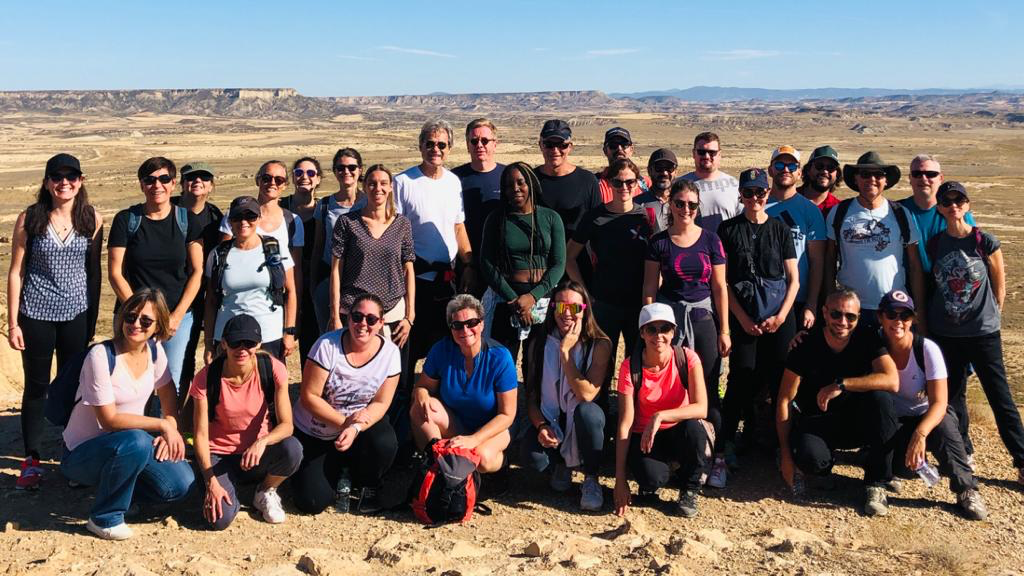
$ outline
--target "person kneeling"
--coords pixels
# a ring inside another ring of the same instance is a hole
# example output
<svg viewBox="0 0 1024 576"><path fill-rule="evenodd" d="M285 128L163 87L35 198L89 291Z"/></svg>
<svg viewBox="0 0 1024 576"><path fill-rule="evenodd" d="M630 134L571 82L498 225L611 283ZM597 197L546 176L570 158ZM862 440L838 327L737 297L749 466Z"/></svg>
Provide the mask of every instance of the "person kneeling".
<svg viewBox="0 0 1024 576"><path fill-rule="evenodd" d="M296 471L302 458L302 447L292 435L293 429L291 408L288 393L288 372L284 364L259 349L262 339L259 322L251 316L242 314L232 318L224 326L221 340L224 350L194 377L189 394L194 402L195 450L197 464L206 483L203 516L215 530L227 529L241 508L234 484L260 482L252 502L267 523L283 523L286 517L276 488ZM271 429L270 406L274 408L277 424Z"/></svg>
<svg viewBox="0 0 1024 576"><path fill-rule="evenodd" d="M620 516L624 514L631 499L627 479L627 463L637 480L641 496L653 496L659 488L669 483L670 461L679 461L678 477L682 484L677 505L677 512L688 519L697 516L697 497L710 455L709 430L714 430L706 421L708 403L700 359L691 349L672 346L676 328L674 311L667 304L654 303L643 306L639 318L641 341L636 351L622 363L618 380L619 419L616 446L616 479L614 495L616 512ZM632 368L640 360L642 367Z"/></svg>

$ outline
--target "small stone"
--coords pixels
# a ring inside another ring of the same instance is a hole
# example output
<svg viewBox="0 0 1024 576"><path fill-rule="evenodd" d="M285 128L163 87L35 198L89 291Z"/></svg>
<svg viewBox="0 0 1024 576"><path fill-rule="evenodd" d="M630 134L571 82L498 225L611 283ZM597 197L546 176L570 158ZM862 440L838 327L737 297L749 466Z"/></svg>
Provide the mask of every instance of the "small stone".
<svg viewBox="0 0 1024 576"><path fill-rule="evenodd" d="M172 517L167 517L162 521L162 525L168 528L172 529L176 529L180 528L180 527L176 520Z"/></svg>
<svg viewBox="0 0 1024 576"><path fill-rule="evenodd" d="M233 567L216 561L208 557L199 555L188 558L184 572L184 576L233 576L237 571Z"/></svg>
<svg viewBox="0 0 1024 576"><path fill-rule="evenodd" d="M790 527L774 528L768 531L764 547L770 551L781 552L801 552L809 554L821 549L829 547L827 543L812 533Z"/></svg>
<svg viewBox="0 0 1024 576"><path fill-rule="evenodd" d="M4 533L11 533L16 531L20 529L20 525L16 522L11 522L9 521L4 524Z"/></svg>
<svg viewBox="0 0 1024 576"><path fill-rule="evenodd" d="M336 550L318 549L310 549L301 552L297 565L298 569L312 576L359 576L372 573L372 567L362 559L352 554L339 554Z"/></svg>
<svg viewBox="0 0 1024 576"><path fill-rule="evenodd" d="M548 539L538 539L530 542L524 549L523 554L530 557L541 557L551 552L552 548L552 542Z"/></svg>
<svg viewBox="0 0 1024 576"><path fill-rule="evenodd" d="M570 562L571 567L582 570L585 570L593 567L601 563L601 559L599 557L578 553L571 555Z"/></svg>
<svg viewBox="0 0 1024 576"><path fill-rule="evenodd" d="M488 555L491 551L464 540L455 540L450 543L450 547L446 551L447 556L454 558L476 558Z"/></svg>
<svg viewBox="0 0 1024 576"><path fill-rule="evenodd" d="M712 562L718 561L718 553L708 545L693 539L683 537L677 534L673 534L665 547L667 552L672 555L683 556L691 559Z"/></svg>
<svg viewBox="0 0 1024 576"><path fill-rule="evenodd" d="M396 539L401 539L396 535L390 535L380 540L370 548L367 559L376 559L387 566L406 570L427 565L437 556L436 552L422 545L408 542L401 542L397 545L393 545Z"/></svg>
<svg viewBox="0 0 1024 576"><path fill-rule="evenodd" d="M731 548L735 545L728 539L724 533L716 529L702 529L697 532L696 540L717 549L727 549Z"/></svg>

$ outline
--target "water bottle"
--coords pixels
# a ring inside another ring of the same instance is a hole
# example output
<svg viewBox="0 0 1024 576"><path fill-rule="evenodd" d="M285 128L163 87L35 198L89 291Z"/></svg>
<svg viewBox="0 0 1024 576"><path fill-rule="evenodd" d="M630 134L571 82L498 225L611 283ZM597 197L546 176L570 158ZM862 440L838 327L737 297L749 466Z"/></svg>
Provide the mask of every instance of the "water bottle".
<svg viewBox="0 0 1024 576"><path fill-rule="evenodd" d="M792 496L798 498L802 497L806 492L806 486L803 474L799 470L794 470L793 483L791 490Z"/></svg>
<svg viewBox="0 0 1024 576"><path fill-rule="evenodd" d="M350 501L352 485L347 469L343 469L336 485L335 496L336 500L335 505L336 510L341 513L348 513L350 509Z"/></svg>
<svg viewBox="0 0 1024 576"><path fill-rule="evenodd" d="M922 460L920 466L915 471L925 483L929 489L939 482L940 478L938 470L928 462L926 458Z"/></svg>

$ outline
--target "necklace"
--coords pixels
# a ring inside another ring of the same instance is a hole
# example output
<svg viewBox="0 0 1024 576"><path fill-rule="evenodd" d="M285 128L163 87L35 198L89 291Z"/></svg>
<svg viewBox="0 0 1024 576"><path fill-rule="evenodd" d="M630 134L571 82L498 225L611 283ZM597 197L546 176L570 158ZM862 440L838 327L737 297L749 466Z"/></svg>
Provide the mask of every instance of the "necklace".
<svg viewBox="0 0 1024 576"><path fill-rule="evenodd" d="M60 235L64 235L70 228L70 219L60 218L56 217L53 213L50 213L49 220L51 225Z"/></svg>
<svg viewBox="0 0 1024 576"><path fill-rule="evenodd" d="M751 240L757 240L759 234L764 222L758 223L751 222L750 220L747 220L748 226L751 232Z"/></svg>

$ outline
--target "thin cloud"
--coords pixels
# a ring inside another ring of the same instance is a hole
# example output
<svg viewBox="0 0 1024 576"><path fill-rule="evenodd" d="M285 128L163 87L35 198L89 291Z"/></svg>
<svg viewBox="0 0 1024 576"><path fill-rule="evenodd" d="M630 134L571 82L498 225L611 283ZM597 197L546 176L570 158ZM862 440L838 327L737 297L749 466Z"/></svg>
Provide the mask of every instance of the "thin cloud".
<svg viewBox="0 0 1024 576"><path fill-rule="evenodd" d="M373 61L377 60L376 58L364 56L348 55L335 55L339 59L353 60L360 61Z"/></svg>
<svg viewBox="0 0 1024 576"><path fill-rule="evenodd" d="M614 56L630 54L636 53L642 50L639 48L616 48L614 49L604 49L588 50L586 53L587 56L595 57Z"/></svg>
<svg viewBox="0 0 1024 576"><path fill-rule="evenodd" d="M777 57L782 55L782 51L772 50L738 49L723 51L706 51L704 59L709 60L751 60Z"/></svg>
<svg viewBox="0 0 1024 576"><path fill-rule="evenodd" d="M383 51L431 57L440 58L456 58L455 55L434 51L415 48L408 48L389 45L384 46L378 46L377 49Z"/></svg>

